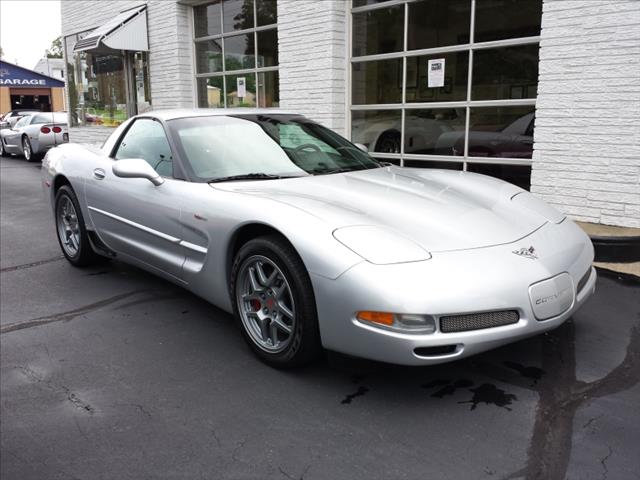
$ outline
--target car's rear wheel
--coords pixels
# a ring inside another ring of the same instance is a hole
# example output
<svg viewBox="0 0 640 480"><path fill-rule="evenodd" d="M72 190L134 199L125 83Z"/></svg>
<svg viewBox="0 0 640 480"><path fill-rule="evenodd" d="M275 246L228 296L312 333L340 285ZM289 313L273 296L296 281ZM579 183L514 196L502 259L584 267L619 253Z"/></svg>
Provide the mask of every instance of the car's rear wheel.
<svg viewBox="0 0 640 480"><path fill-rule="evenodd" d="M388 131L383 133L377 141L375 151L379 152L390 153L400 153L400 133L396 131Z"/></svg>
<svg viewBox="0 0 640 480"><path fill-rule="evenodd" d="M8 156L8 155L4 148L4 144L2 139L0 137L0 157L3 157Z"/></svg>
<svg viewBox="0 0 640 480"><path fill-rule="evenodd" d="M80 267L93 264L97 257L90 244L83 217L77 198L72 188L68 185L64 185L58 190L55 200L55 217L57 237L63 253L66 258L72 265Z"/></svg>
<svg viewBox="0 0 640 480"><path fill-rule="evenodd" d="M25 159L29 162L34 161L35 157L33 153L32 146L28 136L24 135L22 139L23 153Z"/></svg>
<svg viewBox="0 0 640 480"><path fill-rule="evenodd" d="M307 363L317 357L321 350L315 301L311 281L302 261L291 245L282 238L274 235L257 238L246 243L239 251L234 260L231 276L231 291L235 314L240 321L244 338L257 356L270 365L281 368L295 367Z"/></svg>

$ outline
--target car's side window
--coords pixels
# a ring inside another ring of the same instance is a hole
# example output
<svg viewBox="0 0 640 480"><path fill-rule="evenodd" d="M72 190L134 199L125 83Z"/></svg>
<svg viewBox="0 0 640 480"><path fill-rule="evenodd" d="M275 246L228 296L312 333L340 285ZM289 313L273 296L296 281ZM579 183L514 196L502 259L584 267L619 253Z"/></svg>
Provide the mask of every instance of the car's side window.
<svg viewBox="0 0 640 480"><path fill-rule="evenodd" d="M115 156L116 160L132 158L139 158L144 160L148 163L162 176L168 177L173 176L173 160L170 147L163 128L161 124L156 120L144 118L136 119L127 131L121 141L117 149Z"/></svg>

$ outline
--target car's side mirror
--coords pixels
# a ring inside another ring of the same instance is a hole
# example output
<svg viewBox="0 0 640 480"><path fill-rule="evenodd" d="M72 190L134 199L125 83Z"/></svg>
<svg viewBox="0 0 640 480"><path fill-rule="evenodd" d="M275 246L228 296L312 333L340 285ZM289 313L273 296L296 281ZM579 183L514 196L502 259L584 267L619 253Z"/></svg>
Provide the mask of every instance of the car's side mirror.
<svg viewBox="0 0 640 480"><path fill-rule="evenodd" d="M115 176L123 178L144 178L150 181L156 186L158 186L164 183L164 179L143 159L122 159L115 162L112 168L112 170Z"/></svg>
<svg viewBox="0 0 640 480"><path fill-rule="evenodd" d="M368 148L364 144L358 143L353 144L359 149L365 153L368 153Z"/></svg>

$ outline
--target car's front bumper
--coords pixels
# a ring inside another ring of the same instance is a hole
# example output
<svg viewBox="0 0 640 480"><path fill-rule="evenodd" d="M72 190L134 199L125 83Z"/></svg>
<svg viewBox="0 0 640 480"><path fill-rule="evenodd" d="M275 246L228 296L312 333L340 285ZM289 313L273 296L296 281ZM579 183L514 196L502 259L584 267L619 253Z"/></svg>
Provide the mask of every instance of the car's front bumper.
<svg viewBox="0 0 640 480"><path fill-rule="evenodd" d="M318 310L322 342L325 348L365 358L392 363L410 365L436 364L471 355L556 328L571 316L595 290L596 272L591 266L593 259L593 248L588 237L569 219L559 224L547 224L529 236L514 243L470 250L436 253L428 261L390 265L375 265L363 261L334 280L312 275ZM436 320L437 331L430 334L417 334L392 331L358 321L355 312L366 311L432 315ZM445 316L516 309L520 318L516 324L445 334L439 329L440 317ZM561 312L544 320L536 319L533 303L539 300L539 295L532 299L531 286L564 273L570 288L564 292L569 296ZM533 259L514 254L520 247L535 246L537 258ZM424 347L450 347L451 353L424 354Z"/></svg>

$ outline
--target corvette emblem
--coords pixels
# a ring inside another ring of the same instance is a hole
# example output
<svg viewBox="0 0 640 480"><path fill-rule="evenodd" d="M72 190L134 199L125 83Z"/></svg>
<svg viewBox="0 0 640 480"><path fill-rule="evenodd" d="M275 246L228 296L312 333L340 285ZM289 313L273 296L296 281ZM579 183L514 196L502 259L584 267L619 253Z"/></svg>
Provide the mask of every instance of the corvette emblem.
<svg viewBox="0 0 640 480"><path fill-rule="evenodd" d="M535 249L532 245L528 248L524 247L518 250L515 250L511 253L521 256L532 259L536 259L538 258L536 254L535 253Z"/></svg>

